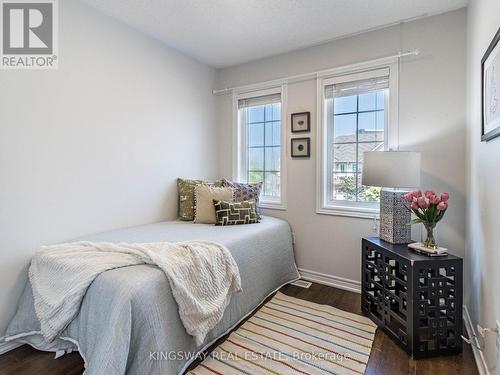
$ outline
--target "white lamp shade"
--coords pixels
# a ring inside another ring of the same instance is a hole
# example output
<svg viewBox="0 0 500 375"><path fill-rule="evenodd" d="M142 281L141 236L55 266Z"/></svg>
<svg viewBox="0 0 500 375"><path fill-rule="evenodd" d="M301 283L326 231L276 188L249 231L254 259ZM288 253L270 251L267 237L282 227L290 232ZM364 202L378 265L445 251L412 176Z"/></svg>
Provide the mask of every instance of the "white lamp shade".
<svg viewBox="0 0 500 375"><path fill-rule="evenodd" d="M420 186L420 168L421 156L419 152L405 151L370 151L364 153L362 173L362 185L369 186L396 188L415 188Z"/></svg>

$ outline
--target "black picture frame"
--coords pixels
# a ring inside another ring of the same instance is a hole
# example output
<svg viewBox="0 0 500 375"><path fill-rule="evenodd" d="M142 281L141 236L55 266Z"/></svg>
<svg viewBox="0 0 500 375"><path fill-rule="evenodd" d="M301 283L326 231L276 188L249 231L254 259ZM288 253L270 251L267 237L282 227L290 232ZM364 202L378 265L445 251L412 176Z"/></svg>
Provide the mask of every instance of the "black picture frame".
<svg viewBox="0 0 500 375"><path fill-rule="evenodd" d="M291 132L294 133L303 133L310 132L310 112L298 112L300 113L295 113L291 114ZM307 120L306 129L297 130L295 127L296 125L294 120L300 116L306 116L306 122Z"/></svg>
<svg viewBox="0 0 500 375"><path fill-rule="evenodd" d="M311 154L310 149L310 139L311 138L308 137L304 138L295 138L291 139L291 154L292 158L309 158ZM305 142L305 144L306 150L304 154L296 154L294 146L294 144L298 142Z"/></svg>
<svg viewBox="0 0 500 375"><path fill-rule="evenodd" d="M499 28L489 46L482 58L481 63L481 111L482 115L481 128L481 141L489 141L499 136L500 136L500 126L485 133L486 118L485 113L485 71L484 66L486 61L489 57L491 53L497 46L500 40L500 28ZM497 73L500 74L500 72Z"/></svg>

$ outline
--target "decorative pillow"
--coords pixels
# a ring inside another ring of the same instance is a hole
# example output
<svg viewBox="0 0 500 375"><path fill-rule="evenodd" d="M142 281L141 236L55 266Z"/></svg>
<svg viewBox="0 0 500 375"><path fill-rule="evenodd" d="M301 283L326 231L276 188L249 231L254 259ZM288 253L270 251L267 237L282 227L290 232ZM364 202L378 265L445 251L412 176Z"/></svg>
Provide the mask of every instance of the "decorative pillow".
<svg viewBox="0 0 500 375"><path fill-rule="evenodd" d="M262 182L256 183L246 183L232 182L222 178L222 186L235 188L234 195L234 202L253 201L255 202L256 210L258 218L260 219L259 198L262 187Z"/></svg>
<svg viewBox="0 0 500 375"><path fill-rule="evenodd" d="M256 212L256 206L254 201L232 202L214 200L213 203L215 208L216 220L216 224L214 225L221 226L229 225L250 224L259 223L259 219Z"/></svg>
<svg viewBox="0 0 500 375"><path fill-rule="evenodd" d="M213 202L215 200L233 201L233 195L234 189L227 187L216 187L200 184L195 187L195 214L194 223L216 224L215 208Z"/></svg>
<svg viewBox="0 0 500 375"><path fill-rule="evenodd" d="M178 186L178 211L180 219L186 221L194 221L194 208L195 204L194 199L194 190L196 185L200 184L204 184L218 187L222 186L222 180L217 180L212 182L201 180L194 180L184 179L178 178L177 184Z"/></svg>

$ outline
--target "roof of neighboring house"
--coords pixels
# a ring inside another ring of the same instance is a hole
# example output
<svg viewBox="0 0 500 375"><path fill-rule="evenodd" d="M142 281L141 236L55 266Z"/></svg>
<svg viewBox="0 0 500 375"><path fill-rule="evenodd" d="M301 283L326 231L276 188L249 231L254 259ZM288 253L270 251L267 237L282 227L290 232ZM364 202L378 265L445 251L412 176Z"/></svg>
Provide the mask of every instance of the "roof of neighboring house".
<svg viewBox="0 0 500 375"><path fill-rule="evenodd" d="M355 134L340 136L336 137L334 141L336 143L334 147L334 162L349 162L356 163L356 148L355 143L358 139L358 151L361 152L380 150L383 147L384 141L376 141L376 132L366 132L357 134L357 140ZM362 143L364 142L371 142L369 143Z"/></svg>

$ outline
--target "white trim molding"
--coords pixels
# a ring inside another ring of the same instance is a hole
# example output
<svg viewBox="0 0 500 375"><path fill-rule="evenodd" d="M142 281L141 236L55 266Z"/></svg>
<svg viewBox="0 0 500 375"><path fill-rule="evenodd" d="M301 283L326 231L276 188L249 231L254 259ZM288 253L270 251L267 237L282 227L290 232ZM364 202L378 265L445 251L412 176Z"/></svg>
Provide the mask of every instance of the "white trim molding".
<svg viewBox="0 0 500 375"><path fill-rule="evenodd" d="M468 336L472 343L471 347L475 359L479 374L482 375L491 375L487 365L484 355L483 351L478 349L479 344L477 341L477 335L468 310L467 305L463 305L463 318ZM468 345L465 342L464 345Z"/></svg>
<svg viewBox="0 0 500 375"><path fill-rule="evenodd" d="M1 338L0 339L0 355L2 355L23 345L23 343L21 343L10 341L5 341L5 338L3 337Z"/></svg>
<svg viewBox="0 0 500 375"><path fill-rule="evenodd" d="M302 279L337 288L357 293L361 293L361 282L337 276L331 275L326 274L314 271L298 268L300 274Z"/></svg>
<svg viewBox="0 0 500 375"><path fill-rule="evenodd" d="M322 207L317 208L316 213L319 214L350 217L366 219L374 220L378 220L380 217L379 209L371 209L367 208L353 207L346 206L339 208L334 209L332 208L320 208Z"/></svg>

